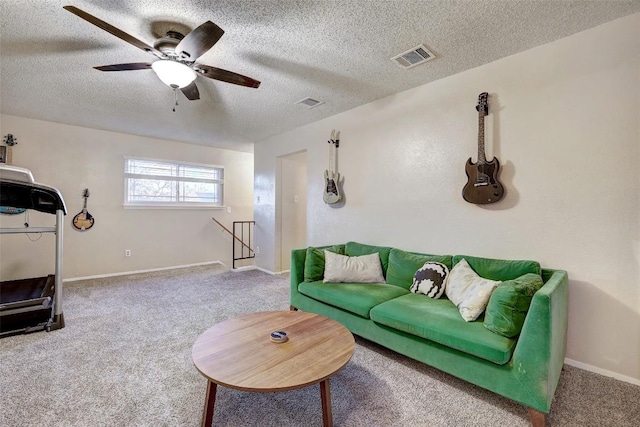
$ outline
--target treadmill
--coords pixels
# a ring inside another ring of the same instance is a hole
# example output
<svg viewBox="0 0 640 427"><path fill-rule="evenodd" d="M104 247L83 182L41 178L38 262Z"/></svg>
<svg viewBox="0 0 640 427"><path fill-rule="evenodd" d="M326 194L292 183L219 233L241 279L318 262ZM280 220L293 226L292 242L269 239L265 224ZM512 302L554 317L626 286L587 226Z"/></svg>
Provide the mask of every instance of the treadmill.
<svg viewBox="0 0 640 427"><path fill-rule="evenodd" d="M0 234L14 234L55 233L55 272L47 276L0 282L0 337L43 330L49 331L65 327L61 301L62 297L63 225L64 216L67 212L65 203L60 192L55 188L36 182L28 169L8 165L0 164L0 212L16 214L28 209L55 215L55 225L50 227L40 227L0 228Z"/></svg>

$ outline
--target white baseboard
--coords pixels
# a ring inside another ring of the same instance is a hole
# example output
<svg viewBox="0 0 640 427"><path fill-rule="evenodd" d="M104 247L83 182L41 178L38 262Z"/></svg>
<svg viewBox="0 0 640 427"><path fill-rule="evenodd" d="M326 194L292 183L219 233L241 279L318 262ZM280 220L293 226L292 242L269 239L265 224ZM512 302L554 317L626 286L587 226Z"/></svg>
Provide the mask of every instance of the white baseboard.
<svg viewBox="0 0 640 427"><path fill-rule="evenodd" d="M640 386L640 379L638 379L624 375L587 364L580 362L567 358L563 361L568 365L572 366L592 372L618 380Z"/></svg>
<svg viewBox="0 0 640 427"><path fill-rule="evenodd" d="M234 268L231 269L232 272L239 272L255 270L258 268L254 265L250 265L252 266L246 266Z"/></svg>
<svg viewBox="0 0 640 427"><path fill-rule="evenodd" d="M63 279L63 282L72 282L76 281L103 278L122 276L136 274L169 270L185 268L208 265L217 264L225 265L220 261L211 261L207 262L173 266L156 268L150 269L111 273L104 274Z"/></svg>
<svg viewBox="0 0 640 427"><path fill-rule="evenodd" d="M241 267L234 269L232 269L232 271L236 271L238 272L252 270L258 270L267 274L272 275L278 275L287 273L291 270L286 270L278 272L276 272L257 266L253 265L251 266Z"/></svg>

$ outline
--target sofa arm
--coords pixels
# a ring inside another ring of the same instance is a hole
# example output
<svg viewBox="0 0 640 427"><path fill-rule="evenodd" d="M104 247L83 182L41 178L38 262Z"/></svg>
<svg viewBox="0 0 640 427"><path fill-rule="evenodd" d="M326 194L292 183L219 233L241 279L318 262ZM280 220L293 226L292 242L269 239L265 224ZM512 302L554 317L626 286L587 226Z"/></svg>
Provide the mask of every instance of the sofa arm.
<svg viewBox="0 0 640 427"><path fill-rule="evenodd" d="M295 301L298 294L298 285L304 281L304 268L306 257L306 249L295 249L291 252L290 275L290 303L293 305Z"/></svg>
<svg viewBox="0 0 640 427"><path fill-rule="evenodd" d="M566 350L566 345L568 310L568 276L566 271L558 270L543 270L543 277L548 279L544 285L534 296L514 352L513 361L514 373L518 380L531 391L532 395L539 404L537 409L548 413L564 362Z"/></svg>

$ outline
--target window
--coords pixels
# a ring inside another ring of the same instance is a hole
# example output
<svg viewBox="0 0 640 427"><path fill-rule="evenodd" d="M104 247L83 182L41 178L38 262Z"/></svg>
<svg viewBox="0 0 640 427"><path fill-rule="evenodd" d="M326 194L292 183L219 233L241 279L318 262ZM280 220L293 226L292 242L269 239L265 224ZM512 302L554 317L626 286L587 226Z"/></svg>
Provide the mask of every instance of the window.
<svg viewBox="0 0 640 427"><path fill-rule="evenodd" d="M157 160L134 158L125 158L125 167L124 171L125 183L125 206L192 207L208 207L223 206L224 167L185 163L163 160Z"/></svg>

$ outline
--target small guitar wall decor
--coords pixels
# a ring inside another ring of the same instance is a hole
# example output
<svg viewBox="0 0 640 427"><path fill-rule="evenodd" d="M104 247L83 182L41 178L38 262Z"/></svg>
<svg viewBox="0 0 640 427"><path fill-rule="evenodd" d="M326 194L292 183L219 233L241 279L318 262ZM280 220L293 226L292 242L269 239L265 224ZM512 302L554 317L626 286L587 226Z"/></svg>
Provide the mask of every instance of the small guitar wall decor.
<svg viewBox="0 0 640 427"><path fill-rule="evenodd" d="M83 190L84 205L82 211L75 215L73 219L72 224L74 228L80 231L86 231L93 227L95 221L93 216L87 211L87 200L89 196L89 189L87 188Z"/></svg>
<svg viewBox="0 0 640 427"><path fill-rule="evenodd" d="M10 165L12 164L12 147L18 143L16 139L13 134L8 134L4 136L3 142L7 145L0 147L0 162Z"/></svg>
<svg viewBox="0 0 640 427"><path fill-rule="evenodd" d="M465 170L468 180L462 191L462 194L465 201L475 204L488 204L497 202L503 198L504 194L504 189L502 185L498 180L500 165L498 159L495 157L488 163L485 156L484 133L484 119L488 112L488 93L484 92L479 95L477 108L478 114L478 152L477 163L473 163L471 156L465 164Z"/></svg>
<svg viewBox="0 0 640 427"><path fill-rule="evenodd" d="M332 129L330 140L327 142L330 144L329 153L329 168L324 172L325 182L325 187L323 197L324 202L327 204L337 204L342 198L342 196L338 185L340 180L340 174L335 169L334 152L339 146L339 133Z"/></svg>

